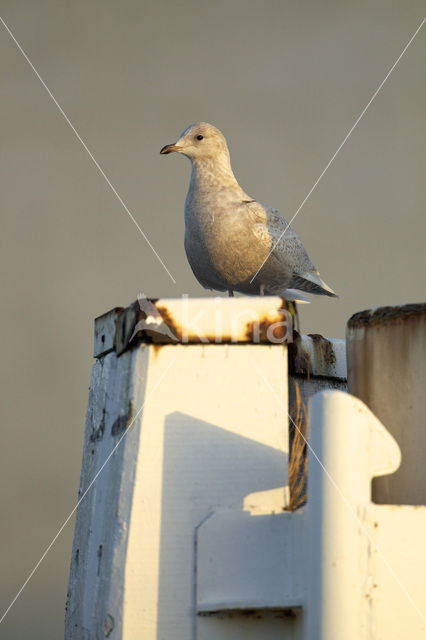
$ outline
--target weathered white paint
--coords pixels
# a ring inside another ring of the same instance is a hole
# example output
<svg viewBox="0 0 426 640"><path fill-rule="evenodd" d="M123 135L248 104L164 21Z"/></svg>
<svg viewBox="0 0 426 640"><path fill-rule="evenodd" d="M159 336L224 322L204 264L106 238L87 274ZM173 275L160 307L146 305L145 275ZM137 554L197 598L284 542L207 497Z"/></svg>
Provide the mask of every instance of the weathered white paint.
<svg viewBox="0 0 426 640"><path fill-rule="evenodd" d="M426 631L424 615L426 562L424 543L426 536L426 507L374 505L371 501L371 478L396 471L400 462L400 450L395 441L364 403L351 395L337 391L326 391L316 395L310 404L311 434L309 460L309 497L307 506L294 513L259 515L259 496L250 496L244 505L253 504L255 512L218 512L202 523L197 532L197 608L200 613L210 613L210 635L200 634L201 640L221 638L221 620L231 611L234 618L234 638L240 638L236 622L244 611L254 609L261 618L267 620L267 611L303 607L307 624L303 630L303 618L296 618L293 627L287 627L283 636L308 640L377 640L422 639ZM268 627L268 633L252 636L256 638L275 638L276 631ZM269 503L279 507L279 494L274 491Z"/></svg>
<svg viewBox="0 0 426 640"><path fill-rule="evenodd" d="M197 533L197 612L213 612L240 611L256 609L262 612L272 609L278 610L291 609L303 606L305 593L304 565L306 556L306 543L304 536L306 526L304 509L294 512L282 512L260 515L246 511L216 512L200 526Z"/></svg>
<svg viewBox="0 0 426 640"><path fill-rule="evenodd" d="M426 632L422 610L424 606L426 507L378 505L371 503L371 477L393 472L399 464L399 448L380 422L360 400L339 391L320 392L310 402L309 504L295 513L282 512L287 503L288 407L287 349L285 345L247 344L149 344L129 341L139 316L133 307L96 321L106 336L97 350L100 357L93 369L86 428L80 495L71 568L66 629L66 640L124 639L163 640L342 640L399 640L403 637L420 640ZM228 316L241 302L224 301ZM248 335L241 324L240 335Z"/></svg>
<svg viewBox="0 0 426 640"><path fill-rule="evenodd" d="M123 584L126 566L127 530L132 508L132 487L137 461L137 449L139 441L139 429L131 429L106 464L96 482L92 482L112 452L130 420L133 409L129 404L135 402L143 393L143 373L137 389L133 387L134 378L132 374L135 364L136 353L129 351L119 358L112 352L94 364L90 389L79 497L83 498L78 508L71 565L66 623L66 637L77 640L103 637L105 626L111 626L111 621L117 631L121 628L123 591L115 586ZM120 637L119 633L108 637Z"/></svg>
<svg viewBox="0 0 426 640"><path fill-rule="evenodd" d="M398 467L400 459L399 450L395 441L363 403L345 393L335 391L318 393L310 403L310 440L308 484L309 505L308 510L308 547L310 555L308 566L308 594L307 607L309 640L358 640L369 627L367 619L369 602L365 599L368 540L363 522L357 519L357 513L360 505L367 505L370 500L370 483L373 476L392 472Z"/></svg>
<svg viewBox="0 0 426 640"><path fill-rule="evenodd" d="M141 406L146 405L79 508L73 554L79 556L79 563L73 562L67 620L67 638L115 638L192 638L195 628L194 569L194 529L215 509L241 510L246 495L286 485L288 434L287 416L270 402L269 392L263 381L252 369L252 359L269 374L272 384L287 403L287 351L285 345L142 345L117 357L113 352L95 363L87 425L81 487L83 491ZM105 425L102 432L97 430L103 419ZM114 424L119 435L112 436Z"/></svg>
<svg viewBox="0 0 426 640"><path fill-rule="evenodd" d="M294 345L291 346L290 361L290 367L291 373L308 375L318 377L322 376L331 379L345 381L347 377L346 358L346 347L345 340L339 339L328 338L318 335L302 335L295 335Z"/></svg>
<svg viewBox="0 0 426 640"><path fill-rule="evenodd" d="M358 512L371 536L366 553L364 591L364 613L368 621L370 635L365 634L366 638L398 640L403 637L412 640L421 640L426 637L426 590L425 586L426 566L426 506L418 507L410 505L379 505L371 503L364 507L360 506Z"/></svg>
<svg viewBox="0 0 426 640"><path fill-rule="evenodd" d="M123 310L122 308L115 308L110 311L102 315L95 319L94 334L94 357L99 358L114 350L114 342L116 327L116 320Z"/></svg>

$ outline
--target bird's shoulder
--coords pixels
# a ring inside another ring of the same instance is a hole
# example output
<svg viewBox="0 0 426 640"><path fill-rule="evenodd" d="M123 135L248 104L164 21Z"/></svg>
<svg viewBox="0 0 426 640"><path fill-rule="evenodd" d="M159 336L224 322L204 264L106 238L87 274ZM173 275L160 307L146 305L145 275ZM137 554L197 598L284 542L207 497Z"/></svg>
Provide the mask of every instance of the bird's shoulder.
<svg viewBox="0 0 426 640"><path fill-rule="evenodd" d="M271 237L279 237L284 232L287 239L293 237L297 237L297 235L284 217L277 209L267 204L254 200L250 200L245 205L256 222L261 225L264 225L267 231Z"/></svg>
<svg viewBox="0 0 426 640"><path fill-rule="evenodd" d="M292 261L297 268L308 271L314 268L314 267L299 237L289 223L277 209L269 205L257 201L253 201L247 204L251 210L257 221L255 232L259 239L269 242L271 246L271 257L281 261L284 256Z"/></svg>

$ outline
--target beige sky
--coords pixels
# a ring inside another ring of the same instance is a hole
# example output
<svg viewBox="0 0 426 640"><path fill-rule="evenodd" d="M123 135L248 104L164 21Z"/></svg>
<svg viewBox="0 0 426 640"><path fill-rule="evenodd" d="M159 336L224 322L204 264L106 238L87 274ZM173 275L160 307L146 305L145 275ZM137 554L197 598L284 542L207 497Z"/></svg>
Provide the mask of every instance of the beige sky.
<svg viewBox="0 0 426 640"><path fill-rule="evenodd" d="M191 169L183 157L160 157L159 150L192 122L205 119L219 127L228 139L234 172L249 195L275 206L290 219L423 18L424 2L292 2L284 1L148 2L99 0L74 2L1 0L1 14L175 278L174 285L109 188L4 28L0 26L2 137L0 164L2 232L1 238L3 323L1 508L2 522L0 605L4 611L76 501L91 360L93 318L114 306L129 304L141 292L154 297L214 295L203 290L192 275L183 250L183 206ZM316 298L300 311L303 331L343 338L346 320L352 313L373 306L423 301L425 289L424 144L424 67L426 34L423 28L293 223L325 281L342 296L337 300ZM71 522L1 626L2 638L61 638L73 526Z"/></svg>

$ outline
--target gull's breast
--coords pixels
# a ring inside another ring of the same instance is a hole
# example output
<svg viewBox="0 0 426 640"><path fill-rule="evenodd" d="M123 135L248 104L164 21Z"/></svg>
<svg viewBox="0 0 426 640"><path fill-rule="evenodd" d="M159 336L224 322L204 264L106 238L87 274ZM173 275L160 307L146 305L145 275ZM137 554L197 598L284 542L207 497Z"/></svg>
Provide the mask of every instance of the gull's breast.
<svg viewBox="0 0 426 640"><path fill-rule="evenodd" d="M270 248L270 242L260 243L255 227L249 215L244 212L244 207L232 202L216 200L202 202L188 202L185 208L185 248L190 265L196 277L204 287L221 290L232 289L237 289L239 285L249 282L267 256Z"/></svg>

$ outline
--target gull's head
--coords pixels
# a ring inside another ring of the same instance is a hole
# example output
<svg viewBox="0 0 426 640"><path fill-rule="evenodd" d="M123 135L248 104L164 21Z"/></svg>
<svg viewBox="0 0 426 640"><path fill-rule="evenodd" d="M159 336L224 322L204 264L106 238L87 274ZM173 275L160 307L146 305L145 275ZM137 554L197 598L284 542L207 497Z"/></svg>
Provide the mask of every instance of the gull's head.
<svg viewBox="0 0 426 640"><path fill-rule="evenodd" d="M199 122L189 126L180 136L176 143L167 145L162 148L160 154L168 154L174 152L182 153L192 161L210 159L210 160L224 156L229 157L229 154L225 138L219 129L210 124L203 122Z"/></svg>

